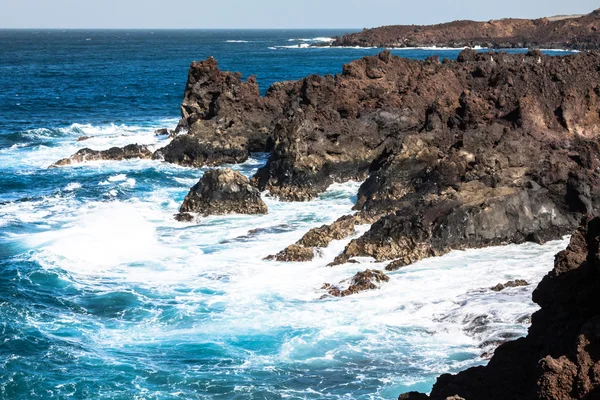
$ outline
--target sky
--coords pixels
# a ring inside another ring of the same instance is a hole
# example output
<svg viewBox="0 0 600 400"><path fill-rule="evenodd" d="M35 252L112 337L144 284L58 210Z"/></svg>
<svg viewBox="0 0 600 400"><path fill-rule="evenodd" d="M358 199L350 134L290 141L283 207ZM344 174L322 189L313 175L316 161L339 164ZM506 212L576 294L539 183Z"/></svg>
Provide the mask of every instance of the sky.
<svg viewBox="0 0 600 400"><path fill-rule="evenodd" d="M0 28L60 28L64 29L73 28L91 29L102 28L156 29L165 28L208 29L261 28L265 29L320 28L359 28L398 24L427 24L452 21L458 19L488 20L509 17L535 18L545 16L588 13L600 7L598 0L505 0L501 1L463 0L429 0L425 1L411 0L298 0L294 1L278 0L113 0L0 0Z"/></svg>

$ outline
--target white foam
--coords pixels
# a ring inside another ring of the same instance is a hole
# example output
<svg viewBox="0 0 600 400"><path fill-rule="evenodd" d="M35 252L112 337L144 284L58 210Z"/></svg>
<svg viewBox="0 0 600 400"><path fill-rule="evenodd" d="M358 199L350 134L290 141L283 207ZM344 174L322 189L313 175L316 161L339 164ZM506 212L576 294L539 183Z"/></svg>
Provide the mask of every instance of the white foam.
<svg viewBox="0 0 600 400"><path fill-rule="evenodd" d="M226 43L248 43L251 41L243 40L227 40Z"/></svg>
<svg viewBox="0 0 600 400"><path fill-rule="evenodd" d="M155 136L154 132L157 128L166 126L170 127L177 123L175 119L161 120L148 126L107 124L98 126L89 124L73 124L68 127L55 129L38 128L23 132L22 135L33 142L0 150L0 167L7 169L30 170L47 167L59 160L70 156L79 150L86 147L96 150L104 150L114 147L122 147L129 144L136 143L142 145L148 145L152 149L166 145L168 141ZM38 144L35 142L52 140L53 145ZM81 136L88 136L91 138L80 142L75 140Z"/></svg>
<svg viewBox="0 0 600 400"><path fill-rule="evenodd" d="M20 219L28 216L35 221L49 221L55 228L47 232L12 238L24 242L33 252L32 258L48 269L64 271L64 277L89 290L110 292L118 289L145 293L149 316L140 323L101 327L88 337L99 347L131 346L178 342L224 343L236 336L266 335L283 337L279 348L269 353L244 352L240 371L268 370L292 363L295 368L326 368L353 375L357 382L382 378L377 389L380 397L390 397L399 385L408 385L423 381L423 374L439 374L482 363L479 354L489 349L485 344L509 333L524 335L528 326L521 319L538 308L530 301L533 288L552 266L554 254L565 246L565 241L552 242L542 246L532 244L453 252L443 257L425 260L390 274L390 280L379 289L340 299L320 299L325 293L320 289L323 283L338 283L367 268L383 269L385 265L363 257L355 264L326 267L351 238L334 242L309 263L282 263L263 260L265 256L276 253L297 240L310 228L331 222L350 211L359 183L333 184L322 197L311 202L289 203L266 197L269 215L229 215L204 218L195 224L177 222L173 218L180 204L172 199L184 197L189 187L156 187L154 191L124 201L118 196L120 186L129 182L130 171L113 172L105 189L116 196L107 201L81 203L72 199L48 198L36 203L0 206L1 218ZM165 298L172 302L184 320L202 311L202 323L189 324L175 320L159 323L155 319ZM509 289L499 293L488 288L512 279L524 279L531 283L529 287ZM257 160L233 167L245 171L255 168ZM164 166L163 172L174 175L181 170L174 166ZM485 321L480 331L471 329L478 321ZM132 169L146 165L140 161L125 167ZM198 178L177 178L193 185ZM369 228L361 225L355 237ZM349 361L353 366L349 373L345 369ZM416 370L419 375L402 372Z"/></svg>
<svg viewBox="0 0 600 400"><path fill-rule="evenodd" d="M82 186L80 183L76 182L72 182L65 186L64 190L67 191L73 191L82 187Z"/></svg>

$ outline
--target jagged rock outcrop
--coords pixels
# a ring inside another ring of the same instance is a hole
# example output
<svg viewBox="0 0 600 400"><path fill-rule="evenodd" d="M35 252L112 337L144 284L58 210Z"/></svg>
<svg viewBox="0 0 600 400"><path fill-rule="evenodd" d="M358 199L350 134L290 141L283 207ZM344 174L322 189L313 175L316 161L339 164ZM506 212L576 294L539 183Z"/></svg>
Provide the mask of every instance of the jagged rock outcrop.
<svg viewBox="0 0 600 400"><path fill-rule="evenodd" d="M194 215L206 216L211 215L218 215L234 213L241 214L266 214L268 210L257 189L251 186L249 179L236 171L225 169L223 170L208 170L196 185L192 187L185 199L176 218L181 221L190 221L194 219Z"/></svg>
<svg viewBox="0 0 600 400"><path fill-rule="evenodd" d="M352 215L347 215L342 217L330 224L311 229L298 241L275 255L267 257L268 260L272 260L290 262L296 261L303 262L310 261L313 259L316 248L325 248L334 240L341 240L352 235L356 232L355 227L357 225L373 223L378 217L377 215L370 215L366 213L359 213Z"/></svg>
<svg viewBox="0 0 600 400"><path fill-rule="evenodd" d="M189 167L216 166L226 164L233 164L245 162L248 158L248 152L240 143L239 138L232 137L229 142L225 139L221 139L215 142L204 140L192 135L186 134L182 134L177 136L166 146L156 151L153 155L153 159L160 160L171 163Z"/></svg>
<svg viewBox="0 0 600 400"><path fill-rule="evenodd" d="M456 48L480 46L490 48L528 48L600 50L600 9L586 15L543 18L533 20L525 19L511 19L491 20L486 22L466 21L457 21L441 24L425 26L404 26L400 25L379 27L338 37L329 45L334 46L383 47L388 48L421 47L451 47Z"/></svg>
<svg viewBox="0 0 600 400"><path fill-rule="evenodd" d="M224 163L238 163L247 160L249 152L269 152L273 145L271 136L276 118L280 115L282 102L279 98L285 91L274 93L273 89L263 98L260 94L254 75L243 81L240 73L220 71L214 58L210 57L204 61L192 63L189 74L181 109L182 118L177 128L178 132L186 131L189 136L183 135L177 138L157 155L167 161L188 166L213 165Z"/></svg>
<svg viewBox="0 0 600 400"><path fill-rule="evenodd" d="M114 147L107 150L98 151L87 148L82 149L68 158L62 159L53 164L52 167L57 167L80 163L88 161L114 160L118 161L132 159L147 159L151 158L153 153L144 145L131 144L124 147Z"/></svg>
<svg viewBox="0 0 600 400"><path fill-rule="evenodd" d="M368 269L362 272L359 272L349 279L341 282L339 285L325 284L323 285L322 290L326 290L329 296L338 297L345 297L350 295L359 293L364 291L378 289L380 284L389 281L389 277L381 271ZM344 290L343 287L347 287Z"/></svg>
<svg viewBox="0 0 600 400"><path fill-rule="evenodd" d="M554 268L542 281L533 294L533 299L542 308L532 316L532 324L527 337L503 344L497 350L487 366L471 368L456 375L444 375L438 378L430 396L415 393L403 395L402 399L425 399L440 400L455 396L470 400L484 399L489 400L548 400L595 399L600 398L600 311L600 224L600 218L594 218L582 225L572 236L569 246L556 256Z"/></svg>
<svg viewBox="0 0 600 400"><path fill-rule="evenodd" d="M373 171L359 191L356 209L390 213L374 224L366 234L350 243L334 263L343 263L355 256L371 256L379 261L397 260L396 266L406 265L426 257L441 255L453 249L473 248L529 241L542 242L560 237L575 228L583 215L597 212L600 189L598 136L600 132L599 54L585 54L555 58L542 56L538 51L521 56L508 56L496 53L485 54L464 50L457 61L436 65L423 79L414 100L407 100L412 93L404 98L404 103L412 109L432 93L440 93L424 112L421 129L416 132L397 132L396 138L388 141L382 154L374 163ZM445 83L438 81L444 75Z"/></svg>

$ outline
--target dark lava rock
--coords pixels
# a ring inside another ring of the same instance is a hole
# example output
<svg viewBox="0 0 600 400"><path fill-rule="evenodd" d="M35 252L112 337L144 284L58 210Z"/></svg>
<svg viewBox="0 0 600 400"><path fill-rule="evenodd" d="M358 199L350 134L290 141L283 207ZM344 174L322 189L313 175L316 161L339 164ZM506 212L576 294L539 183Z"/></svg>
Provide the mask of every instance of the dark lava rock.
<svg viewBox="0 0 600 400"><path fill-rule="evenodd" d="M378 283L388 282L390 278L381 271L368 269L362 272L359 272L347 281L340 282L340 285L348 287L345 289L341 289L340 286L329 284L324 284L322 289L327 291L330 296L339 297L344 297L364 291L369 290L373 290L379 288Z"/></svg>
<svg viewBox="0 0 600 400"><path fill-rule="evenodd" d="M224 141L212 142L204 141L195 136L184 134L176 136L167 146L156 151L152 159L163 160L167 162L190 167L212 166L226 164L233 164L245 162L248 158L248 152L235 141L228 142Z"/></svg>
<svg viewBox="0 0 600 400"><path fill-rule="evenodd" d="M202 178L190 191L184 201L176 218L181 221L188 221L193 220L193 214L198 214L204 216L234 213L243 214L264 214L268 212L266 204L262 201L260 193L257 189L251 186L248 179L238 172L227 169L222 170L208 170Z"/></svg>
<svg viewBox="0 0 600 400"><path fill-rule="evenodd" d="M527 281L519 279L513 281L509 281L505 283L504 284L500 283L490 289L490 290L499 292L502 291L507 288L528 286L529 284Z"/></svg>
<svg viewBox="0 0 600 400"><path fill-rule="evenodd" d="M80 163L88 161L111 160L122 161L120 160L135 159L148 159L152 157L152 152L144 145L131 144L121 148L115 147L107 150L99 151L86 148L80 150L70 157L60 160L51 166L54 167L62 166Z"/></svg>
<svg viewBox="0 0 600 400"><path fill-rule="evenodd" d="M600 50L600 14L598 10L589 14L581 16L544 18L532 20L510 18L485 22L467 21L456 21L448 23L426 26L409 26L395 25L363 30L363 31L338 37L329 46L351 46L392 48L415 47L453 47L458 48L479 46L487 48L515 48L532 47L552 49L559 49Z"/></svg>
<svg viewBox="0 0 600 400"><path fill-rule="evenodd" d="M191 66L180 126L189 132L155 155L169 161L192 166L244 161L249 151L272 151L267 164L251 179L254 186L284 200L311 200L334 182L367 179L359 190L356 210L372 215L383 215L365 235L352 241L334 263L343 263L356 256L370 256L379 261L394 260L407 265L423 258L443 254L451 250L555 239L573 230L584 215L596 214L600 201L600 144L600 53L584 53L560 57L541 56L537 51L528 54L481 53L465 49L457 61L440 62L433 58L423 61L403 59L385 52L348 63L339 75L322 77L314 75L297 81L274 84L262 98L253 79L242 81L239 74L220 71L212 58ZM326 227L312 236L329 240ZM297 243L310 250L312 243Z"/></svg>
<svg viewBox="0 0 600 400"><path fill-rule="evenodd" d="M88 136L81 136L75 141L79 142L88 140L92 137Z"/></svg>
<svg viewBox="0 0 600 400"><path fill-rule="evenodd" d="M439 377L429 397L399 397L406 398L441 400L457 395L467 399L505 400L600 399L600 306L600 218L596 217L586 222L574 232L567 248L556 256L554 268L542 281L533 293L533 300L542 307L532 317L532 324L526 337L505 343L498 348L487 366L471 368L456 375L443 375Z"/></svg>

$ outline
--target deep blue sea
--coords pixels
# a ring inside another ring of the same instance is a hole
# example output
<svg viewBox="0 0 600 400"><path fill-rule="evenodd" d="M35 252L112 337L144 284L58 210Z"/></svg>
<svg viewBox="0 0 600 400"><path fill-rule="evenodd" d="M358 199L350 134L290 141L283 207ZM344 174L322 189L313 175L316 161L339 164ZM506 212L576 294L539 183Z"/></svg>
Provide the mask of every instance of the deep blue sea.
<svg viewBox="0 0 600 400"><path fill-rule="evenodd" d="M50 164L84 147L102 149L134 143L162 147L169 139L154 136L154 129L175 127L190 62L214 55L222 69L236 70L247 76L255 74L263 92L275 81L297 79L310 74L340 73L342 64L382 49L332 48L306 48L310 44L345 32L324 30L228 31L0 31L0 399L393 399L408 389L429 392L436 376L487 362L481 355L499 341L525 334L534 305L530 300L532 288L552 266L553 255L565 245L564 241L459 252L415 264L390 275L392 279L378 290L341 299L321 299L323 282L337 283L364 269L383 267L369 259L331 269L325 266L350 240L336 241L310 263L286 264L262 260L299 239L307 230L350 213L360 181L334 185L318 199L304 203L285 203L265 196L269 215L208 217L195 224L181 224L172 218L190 188L202 176L204 169L183 168L155 161L97 162L49 170ZM413 49L392 51L399 56L421 59L434 54L455 58L458 50ZM266 155L256 154L246 163L232 167L249 176L266 161ZM517 277L533 284L496 293L486 288ZM92 137L83 143L75 140L80 136Z"/></svg>

